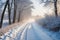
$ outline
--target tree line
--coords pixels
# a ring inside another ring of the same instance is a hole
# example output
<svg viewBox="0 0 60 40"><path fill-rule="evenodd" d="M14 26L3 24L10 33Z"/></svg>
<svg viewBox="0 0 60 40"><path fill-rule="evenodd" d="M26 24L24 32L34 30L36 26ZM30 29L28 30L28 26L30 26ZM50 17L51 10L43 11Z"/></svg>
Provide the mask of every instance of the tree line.
<svg viewBox="0 0 60 40"><path fill-rule="evenodd" d="M13 23L15 23L16 19L16 15L17 7L17 0L11 0L15 2L13 2L14 6L14 11L13 18L13 22L11 22L11 8L10 4L11 6L10 0L7 0L4 7L1 17L0 26L1 29L2 27L4 15L7 7L8 5L8 15L9 21L9 25ZM54 9L56 10L54 10L56 17L58 16L57 7L57 0L53 0L54 2ZM18 23L20 20L20 15L21 11L19 11L18 19ZM43 0L42 0L43 2L45 1ZM45 0L48 1L50 0Z"/></svg>
<svg viewBox="0 0 60 40"><path fill-rule="evenodd" d="M18 0L11 0L15 2L13 2L14 7L13 18L13 22L11 22L11 7L12 3L11 5L10 0L6 0L6 2L2 13L1 18L0 24L0 28L2 28L3 21L5 12L8 5L8 13L9 25L12 25L10 24L15 23L16 15L17 5L16 1ZM18 18L19 16L18 21L19 23L20 19L20 12Z"/></svg>

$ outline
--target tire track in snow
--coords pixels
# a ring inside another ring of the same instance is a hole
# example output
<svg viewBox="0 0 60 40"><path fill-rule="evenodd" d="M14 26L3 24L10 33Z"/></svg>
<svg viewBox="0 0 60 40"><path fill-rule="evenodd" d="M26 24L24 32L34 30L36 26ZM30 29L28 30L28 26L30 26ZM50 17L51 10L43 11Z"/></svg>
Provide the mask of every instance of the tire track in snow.
<svg viewBox="0 0 60 40"><path fill-rule="evenodd" d="M41 28L38 28L41 26L36 25L38 24L33 23L33 27L35 31L36 35L37 33L37 36L41 38L41 40L53 40L49 35L44 32Z"/></svg>

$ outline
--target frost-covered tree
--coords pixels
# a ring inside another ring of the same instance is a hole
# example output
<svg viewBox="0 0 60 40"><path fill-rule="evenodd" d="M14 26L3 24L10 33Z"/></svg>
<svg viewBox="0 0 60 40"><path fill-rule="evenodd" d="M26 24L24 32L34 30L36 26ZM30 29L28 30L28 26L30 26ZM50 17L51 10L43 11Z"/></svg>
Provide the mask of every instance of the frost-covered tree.
<svg viewBox="0 0 60 40"><path fill-rule="evenodd" d="M32 2L29 0L17 0L17 15L19 16L15 17L18 19L18 23L21 19L24 19L23 17L27 15L28 16L32 15L31 14L29 11L28 10L31 10L32 6L31 7ZM29 13L26 14L26 13L23 13L23 11L26 11L26 9L28 13L29 12ZM27 17L25 17L26 20Z"/></svg>
<svg viewBox="0 0 60 40"><path fill-rule="evenodd" d="M57 7L57 1L59 0L40 0L40 3L45 3L44 7L45 6L48 6L50 4L48 3L53 3L54 5L54 10L56 17L58 16Z"/></svg>
<svg viewBox="0 0 60 40"><path fill-rule="evenodd" d="M11 14L10 6L10 2L11 1L7 0L5 1L5 5L3 11L1 15L0 27L1 29L2 26L4 15L7 8L8 5L8 12L9 24L11 24L10 14Z"/></svg>

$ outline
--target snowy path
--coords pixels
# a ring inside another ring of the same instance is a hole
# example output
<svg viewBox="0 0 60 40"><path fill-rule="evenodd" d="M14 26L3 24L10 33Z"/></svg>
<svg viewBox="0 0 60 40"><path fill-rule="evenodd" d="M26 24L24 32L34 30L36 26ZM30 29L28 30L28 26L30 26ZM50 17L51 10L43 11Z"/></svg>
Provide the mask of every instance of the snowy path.
<svg viewBox="0 0 60 40"><path fill-rule="evenodd" d="M41 27L35 24L33 24L33 29L34 33L37 37L36 36L36 40L38 39L39 40L45 40L49 39L50 40L54 40L52 39L51 38L51 37L46 34L42 29L43 28L39 28Z"/></svg>
<svg viewBox="0 0 60 40"><path fill-rule="evenodd" d="M19 27L18 25L16 28L12 29L4 35L3 34L2 39L0 39L1 40L60 40L60 32L54 32L48 31L42 28L42 27L35 23L27 23L29 24L24 24L26 25Z"/></svg>

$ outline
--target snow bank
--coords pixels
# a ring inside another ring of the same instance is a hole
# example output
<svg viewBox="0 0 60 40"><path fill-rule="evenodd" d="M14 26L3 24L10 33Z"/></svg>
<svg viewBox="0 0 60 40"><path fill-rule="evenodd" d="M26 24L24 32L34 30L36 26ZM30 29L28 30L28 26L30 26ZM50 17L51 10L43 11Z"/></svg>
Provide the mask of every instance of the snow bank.
<svg viewBox="0 0 60 40"><path fill-rule="evenodd" d="M60 27L60 16L57 17L52 15L45 15L45 17L37 20L36 23L37 21L39 25L41 25L46 28L50 29L51 28L55 28L56 30L56 27L58 31Z"/></svg>

